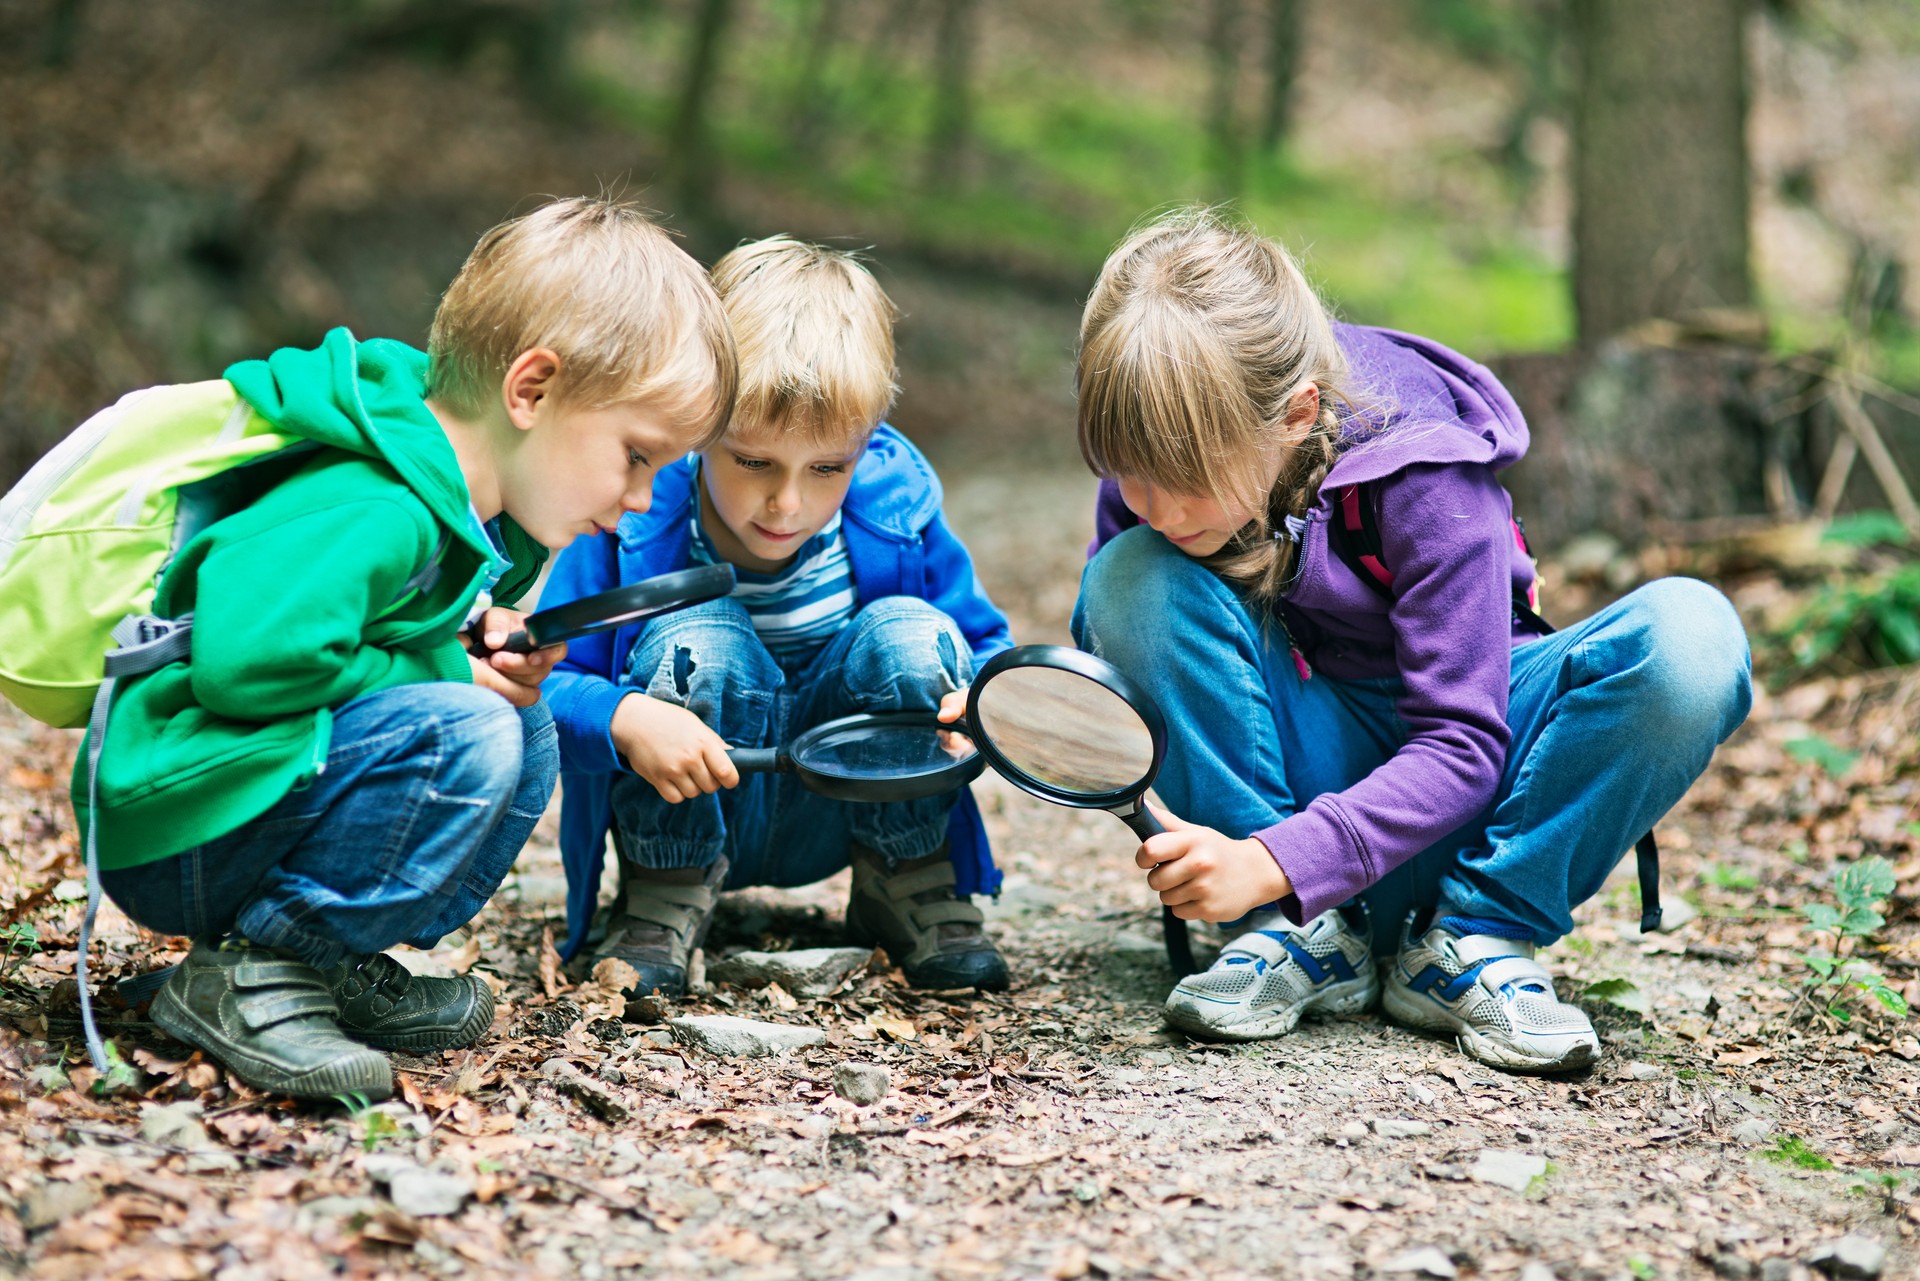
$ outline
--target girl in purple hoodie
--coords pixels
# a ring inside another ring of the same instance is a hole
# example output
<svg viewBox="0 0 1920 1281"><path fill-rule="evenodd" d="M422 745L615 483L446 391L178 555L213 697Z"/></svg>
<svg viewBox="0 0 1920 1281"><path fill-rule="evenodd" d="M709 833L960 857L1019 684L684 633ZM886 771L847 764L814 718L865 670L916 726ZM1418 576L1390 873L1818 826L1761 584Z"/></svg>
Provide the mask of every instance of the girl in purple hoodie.
<svg viewBox="0 0 1920 1281"><path fill-rule="evenodd" d="M1102 480L1096 541L1073 618L1074 637L1149 690L1169 722L1169 752L1155 785L1168 829L1137 852L1149 884L1181 919L1238 923L1213 968L1182 980L1165 1004L1169 1023L1196 1036L1249 1040L1286 1034L1306 1012L1360 1012L1380 997L1394 1019L1455 1036L1464 1053L1506 1070L1561 1071L1593 1063L1599 1044L1586 1014L1559 1000L1534 951L1570 931L1572 909L1598 891L1625 851L1678 800L1750 708L1750 662L1742 625L1715 589L1685 578L1655 581L1580 623L1551 634L1530 608L1534 571L1496 473L1525 453L1528 430L1513 400L1487 370L1436 343L1386 330L1334 324L1284 248L1209 211L1186 210L1147 225L1110 255L1084 312L1078 366L1080 448Z"/></svg>

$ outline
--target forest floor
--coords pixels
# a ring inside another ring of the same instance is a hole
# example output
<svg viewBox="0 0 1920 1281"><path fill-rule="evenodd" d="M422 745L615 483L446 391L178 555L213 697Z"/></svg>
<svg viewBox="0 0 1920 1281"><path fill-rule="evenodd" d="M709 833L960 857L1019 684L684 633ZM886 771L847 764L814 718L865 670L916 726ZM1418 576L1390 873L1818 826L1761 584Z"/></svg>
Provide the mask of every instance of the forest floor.
<svg viewBox="0 0 1920 1281"><path fill-rule="evenodd" d="M1606 1046L1598 1067L1566 1078L1510 1077L1374 1014L1310 1023L1284 1039L1235 1047L1195 1043L1163 1027L1158 1010L1172 980L1125 829L1107 816L1048 807L989 777L976 784L1008 882L988 917L1016 977L1005 995L912 992L879 956L823 997L713 984L673 1009L622 1003L600 983L568 981L551 950L563 885L549 829L538 832L502 892L467 930L409 964L488 975L501 1000L494 1034L473 1050L399 1060L400 1098L364 1110L262 1099L126 1010L106 1015L133 1088L102 1094L78 1044L72 982L81 888L65 782L75 740L0 709L0 916L11 942L0 990L0 1270L41 1278L667 1276L748 1278L1189 1277L1794 1277L1915 1275L1920 1157L1920 1040L1858 998L1846 1023L1801 998L1812 938L1800 908L1833 901L1835 868L1868 853L1888 856L1899 882L1871 955L1895 985L1920 998L1920 840L1916 820L1915 671L1763 691L1752 719L1664 824L1667 900L1698 911L1671 933L1637 934L1630 862L1547 957L1565 995L1591 1010ZM948 508L1024 639L1060 639L1086 531L1089 481L1056 462L977 475L953 487ZM805 891L729 895L708 945L708 968L732 950L836 944L845 874ZM682 1013L724 1013L823 1032L817 1044L772 1057L721 1056L676 1040L664 1020ZM146 935L108 908L93 961L99 982L174 958L182 942ZM835 1094L834 1067L850 1061L887 1069L885 1097L861 1107ZM1779 593L1765 575L1727 582L1749 610ZM1597 599L1555 566L1562 617Z"/></svg>

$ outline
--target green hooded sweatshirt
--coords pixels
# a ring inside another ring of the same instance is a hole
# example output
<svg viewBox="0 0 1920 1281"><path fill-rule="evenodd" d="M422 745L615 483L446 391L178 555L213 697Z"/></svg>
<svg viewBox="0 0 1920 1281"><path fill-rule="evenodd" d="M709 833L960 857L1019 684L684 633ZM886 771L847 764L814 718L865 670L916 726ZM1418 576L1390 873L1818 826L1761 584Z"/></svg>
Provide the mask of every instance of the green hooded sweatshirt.
<svg viewBox="0 0 1920 1281"><path fill-rule="evenodd" d="M101 867L118 869L156 860L232 832L314 778L325 767L334 710L366 693L400 684L472 678L457 636L497 557L471 521L469 492L451 444L425 403L427 359L420 351L389 339L360 343L341 327L314 350L281 349L266 359L234 364L224 375L243 399L281 431L321 445L297 460L291 473L185 543L158 583L153 612L164 617L194 613L190 659L131 680L116 693L99 772ZM495 588L496 599L516 601L532 586L547 552L504 515L497 525L512 564ZM425 591L403 596L409 580L430 560L446 534L438 581ZM84 747L76 764L71 794L84 831L88 823Z"/></svg>

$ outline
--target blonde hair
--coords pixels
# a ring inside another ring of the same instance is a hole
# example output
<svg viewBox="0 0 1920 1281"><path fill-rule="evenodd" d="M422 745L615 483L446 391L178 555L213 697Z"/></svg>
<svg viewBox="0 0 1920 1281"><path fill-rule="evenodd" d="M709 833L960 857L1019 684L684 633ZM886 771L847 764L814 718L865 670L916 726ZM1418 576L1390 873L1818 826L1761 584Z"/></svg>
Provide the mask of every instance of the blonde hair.
<svg viewBox="0 0 1920 1281"><path fill-rule="evenodd" d="M1179 494L1204 496L1230 509L1251 510L1254 518L1204 563L1259 601L1277 600L1293 573L1298 550L1286 530L1286 517L1305 517L1338 453L1348 368L1325 307L1285 248L1211 208L1173 210L1136 230L1107 258L1083 314L1076 372L1079 445L1088 465L1101 476L1137 478ZM1281 436L1290 399L1310 381L1319 391L1319 414L1303 439L1288 449Z"/></svg>
<svg viewBox="0 0 1920 1281"><path fill-rule="evenodd" d="M898 393L892 327L898 311L875 279L852 253L806 244L778 235L739 246L714 265L711 275L735 337L741 370L735 420L757 430L797 431L814 443L835 444L862 437L882 419Z"/></svg>
<svg viewBox="0 0 1920 1281"><path fill-rule="evenodd" d="M641 400L698 436L702 448L725 433L739 379L734 345L718 298L700 265L635 205L607 198L575 197L553 201L485 232L442 298L429 331L429 394L459 415L480 417L494 408L506 370L520 354L538 347L551 348L561 359L551 392L560 403L594 409Z"/></svg>

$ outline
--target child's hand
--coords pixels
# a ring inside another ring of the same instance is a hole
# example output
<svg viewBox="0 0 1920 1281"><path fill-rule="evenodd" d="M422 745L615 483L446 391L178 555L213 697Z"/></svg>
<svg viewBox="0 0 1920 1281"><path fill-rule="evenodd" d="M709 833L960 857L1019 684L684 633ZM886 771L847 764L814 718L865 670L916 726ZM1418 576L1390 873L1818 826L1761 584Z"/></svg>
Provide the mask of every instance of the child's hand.
<svg viewBox="0 0 1920 1281"><path fill-rule="evenodd" d="M937 713L937 720L946 723L950 723L960 719L965 713L969 691L964 687L946 694L942 697Z"/></svg>
<svg viewBox="0 0 1920 1281"><path fill-rule="evenodd" d="M1294 892L1291 883L1266 846L1254 838L1235 840L1214 829L1185 822L1161 809L1154 812L1168 830L1148 839L1136 853L1136 865L1150 871L1146 882L1181 920L1229 921Z"/></svg>
<svg viewBox="0 0 1920 1281"><path fill-rule="evenodd" d="M722 739L693 713L674 704L635 692L620 700L611 725L614 743L633 771L655 787L663 799L673 804L737 785L741 780Z"/></svg>
<svg viewBox="0 0 1920 1281"><path fill-rule="evenodd" d="M539 700L539 687L554 666L567 653L564 643L525 654L507 653L497 649L511 633L522 626L525 614L502 607L492 607L486 611L477 630L490 652L484 658L468 655L474 683L499 693L516 707L529 707Z"/></svg>

